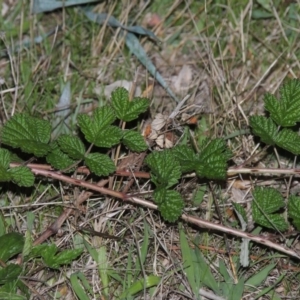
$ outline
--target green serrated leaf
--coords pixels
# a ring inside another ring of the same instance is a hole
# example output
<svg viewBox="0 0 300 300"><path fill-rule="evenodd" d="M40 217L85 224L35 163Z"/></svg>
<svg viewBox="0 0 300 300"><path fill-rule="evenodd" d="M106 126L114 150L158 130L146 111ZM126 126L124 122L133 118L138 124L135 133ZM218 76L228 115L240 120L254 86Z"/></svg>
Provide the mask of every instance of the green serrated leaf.
<svg viewBox="0 0 300 300"><path fill-rule="evenodd" d="M90 170L92 172L99 176L106 176L114 172L115 170L115 166L112 160L106 155L98 153L89 153L85 158L85 162L87 166Z"/></svg>
<svg viewBox="0 0 300 300"><path fill-rule="evenodd" d="M278 101L275 96L270 94L266 94L264 99L265 107L270 113L271 118L280 126L293 126L297 124L295 123L300 121L300 82L297 78L292 80L289 80L284 84L280 90L280 100Z"/></svg>
<svg viewBox="0 0 300 300"><path fill-rule="evenodd" d="M268 228L274 229L275 228L281 231L288 229L288 225L280 214L273 213L277 211L281 208L285 206L283 198L280 193L280 192L273 188L266 188L258 187L254 189L253 196L255 200L252 203L252 208L253 218L256 223Z"/></svg>
<svg viewBox="0 0 300 300"><path fill-rule="evenodd" d="M293 130L287 129L285 128L278 133L276 138L275 141L276 145L294 154L295 155L299 155L300 153L300 137L298 134L298 133L291 131Z"/></svg>
<svg viewBox="0 0 300 300"><path fill-rule="evenodd" d="M115 111L118 118L123 121L128 122L133 120L137 118L139 115L147 110L150 104L148 99L146 98L141 98L137 97L132 99L132 101L129 101L129 95L128 91L124 88L122 87L118 87L112 94L112 106Z"/></svg>
<svg viewBox="0 0 300 300"><path fill-rule="evenodd" d="M75 160L78 160L83 158L86 150L84 145L80 139L78 137L65 134L58 137L57 141L61 150L66 153L69 157Z"/></svg>
<svg viewBox="0 0 300 300"><path fill-rule="evenodd" d="M166 189L176 184L181 176L180 166L178 161L176 160L174 156L170 150L165 150L161 152L156 151L151 153L145 160L151 170L151 179L157 187L163 187Z"/></svg>
<svg viewBox="0 0 300 300"><path fill-rule="evenodd" d="M7 169L9 168L10 160L10 152L6 149L1 148L0 151L0 166L4 167L3 168L3 169Z"/></svg>
<svg viewBox="0 0 300 300"><path fill-rule="evenodd" d="M94 111L92 118L84 114L80 114L77 118L78 124L85 137L87 141L96 145L96 146L109 148L119 142L122 136L122 130L115 126L110 126L116 119L114 111L108 106L102 106Z"/></svg>
<svg viewBox="0 0 300 300"><path fill-rule="evenodd" d="M174 222L181 216L183 208L184 208L184 202L181 196L178 192L173 190L160 189L154 192L154 201L158 204L158 208L161 214L164 219L165 220L169 222Z"/></svg>
<svg viewBox="0 0 300 300"><path fill-rule="evenodd" d="M13 232L4 235L0 237L0 246L1 244L0 251L0 259L6 263L9 259L18 254L21 253L24 245L24 238L21 234Z"/></svg>
<svg viewBox="0 0 300 300"><path fill-rule="evenodd" d="M186 145L180 145L175 147L171 150L176 159L179 161L181 168L181 170L183 173L187 172L191 172L195 170L195 162L197 159L196 155L191 147L190 147Z"/></svg>
<svg viewBox="0 0 300 300"><path fill-rule="evenodd" d="M222 139L217 139L211 140L205 139L202 144L200 148L200 152L197 156L197 160L195 162L195 168L196 174L200 177L205 177L209 179L213 179L224 180L227 175L227 160L231 157L231 153L227 147L225 141Z"/></svg>
<svg viewBox="0 0 300 300"><path fill-rule="evenodd" d="M12 175L7 169L0 165L0 182L8 182L12 180Z"/></svg>
<svg viewBox="0 0 300 300"><path fill-rule="evenodd" d="M13 264L9 264L4 268L0 270L0 284L4 284L8 282L12 282L18 279L18 278L22 271L22 269L19 265Z"/></svg>
<svg viewBox="0 0 300 300"><path fill-rule="evenodd" d="M293 195L291 195L288 200L288 216L291 218L294 225L297 229L298 230L300 230L300 197L297 197Z"/></svg>
<svg viewBox="0 0 300 300"><path fill-rule="evenodd" d="M279 214L268 214L266 219L266 216L263 217L261 216L257 219L258 220L254 219L256 223L267 228L274 229L281 231L285 231L288 229L288 225L285 220L284 217Z"/></svg>
<svg viewBox="0 0 300 300"><path fill-rule="evenodd" d="M131 130L127 130L124 132L123 139L123 144L128 147L131 151L136 152L141 152L147 150L148 147L142 135L138 132Z"/></svg>
<svg viewBox="0 0 300 300"><path fill-rule="evenodd" d="M80 114L77 119L79 127L85 136L87 141L94 144L99 147L104 147L109 148L114 145L118 144L122 136L122 130L115 126L110 126L110 124L114 122L116 118L114 113L112 109L107 106L103 106L103 107L96 109L93 114L92 118L84 114Z"/></svg>
<svg viewBox="0 0 300 300"><path fill-rule="evenodd" d="M260 207L263 211L264 213L268 214L273 213L277 211L285 205L284 200L280 192L277 190L273 188L265 187L256 187L253 192L253 196L256 202Z"/></svg>
<svg viewBox="0 0 300 300"><path fill-rule="evenodd" d="M47 154L46 160L52 167L59 170L63 170L66 172L71 172L73 171L75 167L69 168L69 167L74 165L76 162L76 161L72 159L65 153L61 151L57 143L55 142L51 144L51 149L52 149L48 155Z"/></svg>
<svg viewBox="0 0 300 300"><path fill-rule="evenodd" d="M252 128L254 134L260 137L263 142L269 145L274 145L277 133L277 128L275 124L272 120L272 119L264 117L265 116L251 116L250 119L250 125Z"/></svg>
<svg viewBox="0 0 300 300"><path fill-rule="evenodd" d="M36 157L41 157L47 154L49 150L48 142L50 141L51 129L51 125L48 121L33 117L23 113L14 115L11 119L7 121L3 127L2 134L2 142L14 148L21 148L22 151L26 153L33 153Z"/></svg>
<svg viewBox="0 0 300 300"><path fill-rule="evenodd" d="M28 167L24 166L18 166L8 170L8 171L11 175L12 181L16 184L21 187L29 187L33 186L35 178L34 175Z"/></svg>
<svg viewBox="0 0 300 300"><path fill-rule="evenodd" d="M109 126L99 132L95 141L94 142L95 145L99 147L111 148L113 146L119 143L122 137L122 130L119 128L115 126Z"/></svg>

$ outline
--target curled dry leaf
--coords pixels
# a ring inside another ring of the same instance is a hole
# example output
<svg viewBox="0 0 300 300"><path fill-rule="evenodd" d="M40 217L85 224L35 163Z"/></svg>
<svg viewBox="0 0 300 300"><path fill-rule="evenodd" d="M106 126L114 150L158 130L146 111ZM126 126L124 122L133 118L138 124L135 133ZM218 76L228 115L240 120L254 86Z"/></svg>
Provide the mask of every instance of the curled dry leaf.
<svg viewBox="0 0 300 300"><path fill-rule="evenodd" d="M166 124L168 119L168 116L166 116L160 113L158 113L155 117L151 124L152 129L158 131L162 129Z"/></svg>

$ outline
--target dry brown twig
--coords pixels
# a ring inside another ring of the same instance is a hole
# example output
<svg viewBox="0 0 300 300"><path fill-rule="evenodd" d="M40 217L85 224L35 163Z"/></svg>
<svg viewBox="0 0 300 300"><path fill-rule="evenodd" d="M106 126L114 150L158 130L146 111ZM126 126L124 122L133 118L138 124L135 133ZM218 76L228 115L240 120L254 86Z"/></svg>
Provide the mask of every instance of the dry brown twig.
<svg viewBox="0 0 300 300"><path fill-rule="evenodd" d="M58 172L50 170L46 170L32 167L28 165L34 174L62 181L94 191L117 198L121 200L130 202L137 205L155 210L157 210L157 205L144 199L136 197L131 197L130 195L103 187L107 182L105 181L95 184L66 176ZM300 259L300 255L296 252L281 245L273 242L263 237L254 235L218 224L200 219L200 218L183 213L180 218L188 223L193 224L201 228L205 228L248 239L286 254L295 258ZM49 237L57 232L60 227L73 211L73 208L67 208L63 213L34 243L36 245L43 242ZM260 172L263 173L272 173L272 169L230 169L227 174L231 175L242 172L242 173L246 173L246 171L256 173ZM83 192L73 205L78 206L85 201L93 194L90 192ZM300 170L294 170L292 172L299 175ZM16 164L12 165L16 167ZM283 172L277 172L281 174Z"/></svg>

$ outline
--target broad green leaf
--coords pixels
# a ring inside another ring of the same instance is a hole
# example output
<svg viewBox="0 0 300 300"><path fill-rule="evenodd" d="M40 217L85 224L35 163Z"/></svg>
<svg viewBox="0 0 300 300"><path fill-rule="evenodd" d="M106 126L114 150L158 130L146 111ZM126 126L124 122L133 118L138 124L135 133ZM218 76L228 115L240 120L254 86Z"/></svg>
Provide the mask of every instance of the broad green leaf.
<svg viewBox="0 0 300 300"><path fill-rule="evenodd" d="M171 150L173 154L179 162L181 167L181 171L184 173L187 172L191 172L195 170L195 162L197 159L197 158L192 148L186 145L181 145L175 147Z"/></svg>
<svg viewBox="0 0 300 300"><path fill-rule="evenodd" d="M33 186L35 178L34 175L28 167L24 166L18 166L13 168L12 168L7 171L11 174L12 178L12 181L21 187L29 187Z"/></svg>
<svg viewBox="0 0 300 300"><path fill-rule="evenodd" d="M10 160L10 154L8 150L6 149L0 148L0 166L4 167L3 168L3 169L7 169L9 168Z"/></svg>
<svg viewBox="0 0 300 300"><path fill-rule="evenodd" d="M94 142L95 145L99 147L111 148L113 146L119 143L122 137L122 130L119 128L115 126L108 126L98 133L98 134L95 141Z"/></svg>
<svg viewBox="0 0 300 300"><path fill-rule="evenodd" d="M261 270L257 272L252 276L245 282L245 285L252 286L257 287L255 286L260 286L266 279L268 275L271 271L277 265L275 264L271 263Z"/></svg>
<svg viewBox="0 0 300 300"><path fill-rule="evenodd" d="M51 133L51 126L49 122L38 118L32 117L23 113L14 115L11 119L7 121L3 127L2 134L2 143L10 146L14 148L21 148L22 151L26 153L33 153L36 157L41 157L47 154L49 150L49 144Z"/></svg>
<svg viewBox="0 0 300 300"><path fill-rule="evenodd" d="M85 158L85 163L90 170L92 172L99 176L106 176L114 172L115 170L115 166L112 160L106 155L98 153L89 153Z"/></svg>
<svg viewBox="0 0 300 300"><path fill-rule="evenodd" d="M293 126L297 124L295 123L300 121L300 82L297 78L292 80L289 80L284 84L280 90L280 100L277 100L276 97L270 94L266 94L264 99L265 107L270 113L271 118L279 125L284 127L289 126Z"/></svg>
<svg viewBox="0 0 300 300"><path fill-rule="evenodd" d="M77 160L82 159L85 153L85 147L81 140L78 137L64 134L64 135L59 136L58 140L57 141L61 150L66 153L69 157L75 160Z"/></svg>
<svg viewBox="0 0 300 300"><path fill-rule="evenodd" d="M211 140L205 139L200 148L200 152L195 163L195 168L196 174L200 177L205 177L209 179L215 179L224 180L227 175L227 160L231 157L231 153L227 147L225 141L222 139L217 139Z"/></svg>
<svg viewBox="0 0 300 300"><path fill-rule="evenodd" d="M297 229L298 230L300 230L300 197L299 197L292 195L291 195L288 200L288 216L291 218L294 225Z"/></svg>
<svg viewBox="0 0 300 300"><path fill-rule="evenodd" d="M255 218L253 212L253 218L256 223L267 228L274 229L275 229L282 232L287 230L288 229L288 225L285 220L284 217L279 214L274 214L262 215L264 214L259 215L255 215Z"/></svg>
<svg viewBox="0 0 300 300"><path fill-rule="evenodd" d="M0 165L0 182L7 182L12 180L12 175L7 169Z"/></svg>
<svg viewBox="0 0 300 300"><path fill-rule="evenodd" d="M4 284L7 282L11 282L17 280L22 271L22 269L19 265L13 264L8 264L5 268L1 269L0 270L0 284Z"/></svg>
<svg viewBox="0 0 300 300"><path fill-rule="evenodd" d="M170 222L174 222L181 216L183 208L184 208L184 202L180 194L176 191L172 190L168 190L161 188L162 189L155 190L154 195L153 193L154 201L158 204L158 208L162 216L166 221Z"/></svg>
<svg viewBox="0 0 300 300"><path fill-rule="evenodd" d="M128 122L133 120L137 118L141 113L145 112L148 108L150 103L148 99L144 98L141 98L137 97L132 99L132 101L129 101L129 95L128 91L124 88L122 87L118 87L112 94L112 106L118 118L123 121Z"/></svg>
<svg viewBox="0 0 300 300"><path fill-rule="evenodd" d="M52 167L59 170L63 170L65 172L72 172L74 169L74 165L76 162L76 161L70 158L66 153L62 152L56 142L55 142L51 144L51 147L52 149L48 155L47 154L46 160ZM71 166L73 166L72 168L68 168Z"/></svg>
<svg viewBox="0 0 300 300"><path fill-rule="evenodd" d="M285 205L284 200L280 192L277 190L273 188L265 187L256 187L253 192L253 196L255 199L257 203L263 211L263 212L267 214L276 212L277 211ZM254 205L255 201L253 201Z"/></svg>
<svg viewBox="0 0 300 300"><path fill-rule="evenodd" d="M0 259L6 263L9 259L18 254L21 253L24 245L24 239L23 235L13 232L1 236L0 239L0 246L1 244L0 251Z"/></svg>
<svg viewBox="0 0 300 300"><path fill-rule="evenodd" d="M126 130L123 136L123 137L122 141L124 145L128 147L131 151L136 152L141 152L147 150L148 147L145 141L143 136L138 132L131 130Z"/></svg>
<svg viewBox="0 0 300 300"><path fill-rule="evenodd" d="M97 108L94 112L92 118L85 114L80 114L77 118L78 124L85 137L87 141L94 144L99 147L104 147L109 148L116 144L118 144L122 136L122 130L115 126L110 126L116 119L116 117L113 110L108 106L104 106Z"/></svg>
<svg viewBox="0 0 300 300"><path fill-rule="evenodd" d="M276 228L278 230L283 231L288 229L288 225L280 214L274 213L285 205L282 197L279 191L273 188L266 188L256 187L253 193L254 200L252 203L252 209L253 217L254 221L258 224L272 229Z"/></svg>
<svg viewBox="0 0 300 300"><path fill-rule="evenodd" d="M274 145L277 133L277 128L275 124L272 120L272 119L264 117L265 116L251 116L250 119L250 126L252 127L253 133L261 138L262 142L263 142L269 145Z"/></svg>
<svg viewBox="0 0 300 300"><path fill-rule="evenodd" d="M151 170L151 179L157 187L163 187L166 189L176 184L181 176L180 166L179 163L171 152L170 150L165 150L161 152L156 151L151 153L145 160Z"/></svg>
<svg viewBox="0 0 300 300"><path fill-rule="evenodd" d="M300 137L298 134L298 133L291 131L293 130L287 129L285 128L278 133L276 138L275 141L276 145L294 154L295 155L299 155L300 153Z"/></svg>

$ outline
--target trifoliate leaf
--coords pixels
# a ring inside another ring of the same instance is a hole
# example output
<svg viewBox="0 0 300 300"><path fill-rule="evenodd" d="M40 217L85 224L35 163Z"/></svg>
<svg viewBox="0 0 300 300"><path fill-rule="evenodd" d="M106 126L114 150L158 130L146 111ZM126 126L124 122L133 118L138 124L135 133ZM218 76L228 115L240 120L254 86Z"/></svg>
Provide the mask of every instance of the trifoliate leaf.
<svg viewBox="0 0 300 300"><path fill-rule="evenodd" d="M23 166L18 166L10 169L9 168L9 173L10 173L12 177L12 181L18 185L18 186L29 187L33 186L35 178L29 167Z"/></svg>
<svg viewBox="0 0 300 300"><path fill-rule="evenodd" d="M300 153L300 137L298 134L298 133L291 131L293 130L287 129L285 128L278 133L275 140L276 145L294 154L295 155L299 155Z"/></svg>
<svg viewBox="0 0 300 300"><path fill-rule="evenodd" d="M193 151L191 147L189 147L186 145L180 145L175 147L171 150L173 154L179 162L181 167L181 171L184 173L187 172L191 172L195 170L195 162L197 159L195 152Z"/></svg>
<svg viewBox="0 0 300 300"><path fill-rule="evenodd" d="M64 134L60 136L59 137L57 141L61 150L66 153L69 157L75 160L78 160L83 158L86 150L84 145L80 139L78 137L65 134Z"/></svg>
<svg viewBox="0 0 300 300"><path fill-rule="evenodd" d="M112 160L106 155L98 153L89 153L85 158L85 162L87 166L90 170L92 172L99 176L106 176L115 171L115 166Z"/></svg>
<svg viewBox="0 0 300 300"><path fill-rule="evenodd" d="M160 189L161 191L157 193L154 194L154 199L157 204L158 202L158 208L162 216L166 221L173 222L177 220L181 215L184 207L184 202L181 196L177 191L171 190Z"/></svg>
<svg viewBox="0 0 300 300"><path fill-rule="evenodd" d="M277 128L275 124L272 120L272 119L264 117L265 116L251 116L250 119L250 125L252 128L254 134L260 137L263 142L269 145L274 145L276 137L277 132Z"/></svg>
<svg viewBox="0 0 300 300"><path fill-rule="evenodd" d="M50 152L47 156L46 159L49 164L56 169L60 170L64 170L64 172L71 172L75 169L74 165L76 162L76 160L71 159L67 154L61 151L57 143L55 142L50 145L52 150ZM73 166L72 169L68 167Z"/></svg>
<svg viewBox="0 0 300 300"><path fill-rule="evenodd" d="M138 132L131 130L126 130L123 136L123 137L122 141L124 145L128 147L131 151L136 152L141 152L147 150L148 147L142 135Z"/></svg>
<svg viewBox="0 0 300 300"><path fill-rule="evenodd" d="M205 139L200 147L200 152L197 156L197 160L195 160L195 168L196 174L200 177L205 177L209 179L214 179L225 180L227 173L227 160L231 157L231 153L227 147L225 141L222 139L215 139L210 141L209 139Z"/></svg>
<svg viewBox="0 0 300 300"><path fill-rule="evenodd" d="M112 106L115 111L117 116L120 120L128 122L133 120L137 118L141 113L145 112L148 108L150 103L148 99L146 98L141 98L137 97L132 99L132 101L129 101L129 95L128 91L124 88L120 87L115 90L112 94Z"/></svg>
<svg viewBox="0 0 300 300"><path fill-rule="evenodd" d="M292 220L293 225L298 229L296 230L300 230L300 197L297 197L293 195L289 197L288 202L288 215Z"/></svg>
<svg viewBox="0 0 300 300"><path fill-rule="evenodd" d="M265 107L270 113L271 118L280 126L293 126L300 121L300 81L297 79L287 81L280 90L280 100L277 100L276 97L270 94L266 94L264 99Z"/></svg>
<svg viewBox="0 0 300 300"><path fill-rule="evenodd" d="M0 151L0 166L1 166L5 169L7 169L9 167L10 161L10 152L6 149L1 148Z"/></svg>
<svg viewBox="0 0 300 300"><path fill-rule="evenodd" d="M180 166L179 163L171 152L170 150L165 150L161 152L156 151L151 153L145 160L151 170L151 179L157 187L163 187L166 189L176 184L181 176Z"/></svg>
<svg viewBox="0 0 300 300"><path fill-rule="evenodd" d="M258 224L272 229L276 228L282 231L287 230L288 226L284 219L279 213L274 213L285 205L283 198L280 193L280 192L273 188L268 188L256 187L253 193L254 200L252 203L252 209L253 217L254 221Z"/></svg>
<svg viewBox="0 0 300 300"><path fill-rule="evenodd" d="M33 153L36 157L41 157L47 154L49 149L48 143L50 139L51 131L51 124L47 121L38 118L32 117L23 113L14 115L11 119L7 121L3 127L2 134L2 142L14 148L21 148L23 152L28 153Z"/></svg>
<svg viewBox="0 0 300 300"><path fill-rule="evenodd" d="M85 137L87 141L94 144L99 147L105 147L109 148L114 145L118 144L122 136L122 130L115 126L109 126L114 122L116 118L113 110L108 106L102 106L104 107L97 108L94 112L92 118L85 114L79 114L77 120L79 126Z"/></svg>

